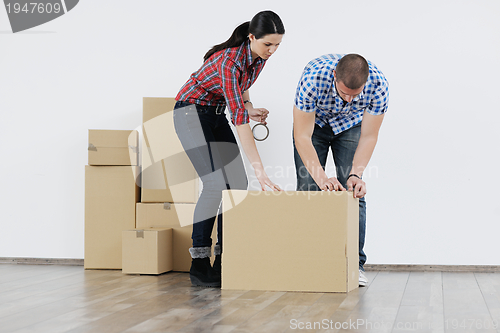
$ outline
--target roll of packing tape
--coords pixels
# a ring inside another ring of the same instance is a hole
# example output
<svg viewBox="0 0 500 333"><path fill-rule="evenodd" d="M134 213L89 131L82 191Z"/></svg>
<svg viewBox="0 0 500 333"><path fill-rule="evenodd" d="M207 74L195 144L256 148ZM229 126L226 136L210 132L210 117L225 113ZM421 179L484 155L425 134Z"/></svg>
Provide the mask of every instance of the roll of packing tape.
<svg viewBox="0 0 500 333"><path fill-rule="evenodd" d="M253 126L252 131L253 135L255 140L259 141L263 141L267 139L269 135L269 131L268 127L264 124L260 123L257 123L257 124ZM264 138L258 138L255 134L255 129L259 126L263 126L266 130L266 134Z"/></svg>

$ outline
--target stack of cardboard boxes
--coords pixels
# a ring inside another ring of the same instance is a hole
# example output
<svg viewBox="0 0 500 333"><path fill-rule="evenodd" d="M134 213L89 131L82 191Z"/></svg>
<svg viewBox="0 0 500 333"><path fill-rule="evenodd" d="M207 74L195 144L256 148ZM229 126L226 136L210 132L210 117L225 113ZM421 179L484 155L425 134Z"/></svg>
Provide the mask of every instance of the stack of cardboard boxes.
<svg viewBox="0 0 500 333"><path fill-rule="evenodd" d="M88 164L85 168L85 253L84 268L89 269L122 269L122 230L135 228L135 207L139 199L140 192L135 179L139 176L137 151L138 147L138 131L127 131L89 130Z"/></svg>
<svg viewBox="0 0 500 333"><path fill-rule="evenodd" d="M137 131L99 131L93 130L89 132L89 164L94 165L94 160L109 166L97 172L89 165L86 174L86 199L85 268L119 269L128 274L160 274L171 270L183 272L188 272L191 264L189 249L192 245L191 237L194 211L199 194L199 178L176 134L173 122L173 110L175 103L174 98L143 98L143 138L141 144L140 158L142 162L142 172L130 165L137 165ZM134 135L135 143L131 144L132 137L125 136L127 132ZM136 180L140 187L140 203ZM93 263L98 258L104 262ZM214 227L213 239L217 233ZM113 257L113 264L107 262ZM126 166L116 167L119 163ZM110 206L113 200L116 206Z"/></svg>
<svg viewBox="0 0 500 333"><path fill-rule="evenodd" d="M194 210L199 194L199 178L183 148L176 134L173 122L173 110L175 103L174 98L143 98L143 136L142 145L141 202L136 205L136 228L147 233L160 233L156 228L170 229L171 235L170 245L172 254L172 261L170 270L185 272L189 271L191 263L191 258L188 250L192 244L191 236ZM148 271L133 271L124 267L124 273L139 273L148 274L153 273Z"/></svg>

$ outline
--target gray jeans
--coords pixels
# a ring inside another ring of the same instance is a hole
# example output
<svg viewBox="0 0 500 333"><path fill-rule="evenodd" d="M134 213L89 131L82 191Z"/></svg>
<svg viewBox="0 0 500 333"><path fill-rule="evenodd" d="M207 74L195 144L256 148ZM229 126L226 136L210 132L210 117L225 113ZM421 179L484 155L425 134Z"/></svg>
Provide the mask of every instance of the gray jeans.
<svg viewBox="0 0 500 333"><path fill-rule="evenodd" d="M224 112L217 114L213 107L207 107L178 101L174 109L174 123L176 132L184 149L203 183L203 189L195 208L192 238L194 247L208 247L212 246L211 236L216 216L218 222L217 243L222 246L222 212L221 207L222 191L226 189L239 189L246 190L248 185L245 169L238 145Z"/></svg>

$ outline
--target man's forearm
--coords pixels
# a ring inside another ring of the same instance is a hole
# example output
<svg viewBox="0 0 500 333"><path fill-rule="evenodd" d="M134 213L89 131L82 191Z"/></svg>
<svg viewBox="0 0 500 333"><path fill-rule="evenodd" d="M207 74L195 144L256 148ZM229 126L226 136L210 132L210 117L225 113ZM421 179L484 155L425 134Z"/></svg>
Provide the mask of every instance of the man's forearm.
<svg viewBox="0 0 500 333"><path fill-rule="evenodd" d="M322 181L327 181L328 177L321 165L315 149L311 141L304 138L295 138L295 145L298 152L307 170L318 185ZM304 170L298 170L299 173L306 171Z"/></svg>
<svg viewBox="0 0 500 333"><path fill-rule="evenodd" d="M368 164L370 160L376 145L377 141L377 137L369 137L365 138L361 137L358 144L353 160L352 168L349 174L355 174L361 177Z"/></svg>

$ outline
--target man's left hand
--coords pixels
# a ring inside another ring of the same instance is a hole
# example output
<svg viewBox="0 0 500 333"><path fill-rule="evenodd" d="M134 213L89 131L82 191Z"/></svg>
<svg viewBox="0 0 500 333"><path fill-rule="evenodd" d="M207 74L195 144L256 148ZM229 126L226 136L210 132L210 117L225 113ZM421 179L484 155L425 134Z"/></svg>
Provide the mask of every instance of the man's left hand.
<svg viewBox="0 0 500 333"><path fill-rule="evenodd" d="M366 186L365 182L361 179L354 176L351 176L347 181L347 183L348 191L353 191L353 194L354 198L363 198L366 194Z"/></svg>

